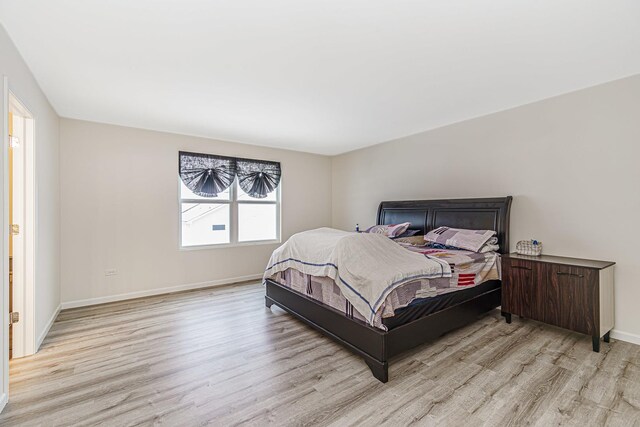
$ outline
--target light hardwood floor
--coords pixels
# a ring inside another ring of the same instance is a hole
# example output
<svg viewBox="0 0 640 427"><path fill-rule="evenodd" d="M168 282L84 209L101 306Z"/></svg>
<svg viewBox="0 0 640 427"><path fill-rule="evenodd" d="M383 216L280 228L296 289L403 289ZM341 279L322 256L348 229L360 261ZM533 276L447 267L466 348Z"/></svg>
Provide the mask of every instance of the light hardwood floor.
<svg viewBox="0 0 640 427"><path fill-rule="evenodd" d="M640 425L640 347L622 342L603 343L601 353L592 353L590 338L516 317L511 325L505 324L497 311L468 326L410 352L390 363L390 381L384 385L375 380L362 360L280 310L264 308L264 289L260 284L252 283L148 298L62 312L37 355L11 362L10 402L0 417L0 425L172 425L311 425L489 425Z"/></svg>

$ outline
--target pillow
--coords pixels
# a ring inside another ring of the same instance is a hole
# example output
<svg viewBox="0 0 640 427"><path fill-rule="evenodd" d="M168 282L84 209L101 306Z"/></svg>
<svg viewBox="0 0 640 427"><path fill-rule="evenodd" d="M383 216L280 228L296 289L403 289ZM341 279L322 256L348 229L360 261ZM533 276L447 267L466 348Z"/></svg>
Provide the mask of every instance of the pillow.
<svg viewBox="0 0 640 427"><path fill-rule="evenodd" d="M446 227L440 227L427 233L424 238L427 242L436 243L472 251L477 252L493 237L495 237L496 232L492 230L471 230Z"/></svg>
<svg viewBox="0 0 640 427"><path fill-rule="evenodd" d="M414 229L407 229L405 232L392 238L395 239L401 238L414 236L420 232L420 230ZM423 236L418 236L421 237L423 240Z"/></svg>
<svg viewBox="0 0 640 427"><path fill-rule="evenodd" d="M424 240L424 236L420 235L419 236L401 237L394 239L394 241L402 245L407 245L419 247L427 246L428 244L429 243Z"/></svg>
<svg viewBox="0 0 640 427"><path fill-rule="evenodd" d="M494 245L486 244L477 252L481 253L494 252L498 252L499 250L499 245Z"/></svg>
<svg viewBox="0 0 640 427"><path fill-rule="evenodd" d="M450 246L444 245L440 243L434 243L425 241L423 246L427 246L433 249L443 249L453 251L466 251L467 249L458 248L454 246ZM486 242L478 251L479 254L484 254L488 252L497 252L500 250L500 246L496 245L492 245ZM417 245L411 245L414 246L419 246Z"/></svg>
<svg viewBox="0 0 640 427"><path fill-rule="evenodd" d="M477 252L478 253L496 252L499 251L499 245L497 245L497 238L492 238L480 248ZM425 245L432 249L455 250L467 250L461 248L438 243L428 242L424 241ZM496 244L492 244L491 241L492 239L496 239Z"/></svg>
<svg viewBox="0 0 640 427"><path fill-rule="evenodd" d="M429 242L425 241L426 245L430 248L434 249L453 250L465 250L463 249L458 247L446 245L447 244L442 244L433 242Z"/></svg>
<svg viewBox="0 0 640 427"><path fill-rule="evenodd" d="M406 223L396 224L381 225L377 225L373 226L366 230L367 234L368 233L382 234L388 237L393 238L399 236L405 232L411 224L407 221Z"/></svg>
<svg viewBox="0 0 640 427"><path fill-rule="evenodd" d="M484 244L478 252L481 253L494 252L498 252L499 250L498 240L497 237L492 237Z"/></svg>

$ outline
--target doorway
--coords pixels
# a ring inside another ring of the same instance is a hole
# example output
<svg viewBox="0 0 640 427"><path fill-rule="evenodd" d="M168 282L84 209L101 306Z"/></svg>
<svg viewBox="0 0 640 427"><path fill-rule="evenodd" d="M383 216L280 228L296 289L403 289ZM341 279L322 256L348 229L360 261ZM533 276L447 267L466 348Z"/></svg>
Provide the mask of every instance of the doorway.
<svg viewBox="0 0 640 427"><path fill-rule="evenodd" d="M8 204L8 234L9 325L9 358L20 358L35 353L34 314L34 283L35 275L34 264L35 210L34 161L35 157L34 118L30 112L13 93L9 92L8 113L8 124L9 138L5 153L7 154L7 169L5 193Z"/></svg>

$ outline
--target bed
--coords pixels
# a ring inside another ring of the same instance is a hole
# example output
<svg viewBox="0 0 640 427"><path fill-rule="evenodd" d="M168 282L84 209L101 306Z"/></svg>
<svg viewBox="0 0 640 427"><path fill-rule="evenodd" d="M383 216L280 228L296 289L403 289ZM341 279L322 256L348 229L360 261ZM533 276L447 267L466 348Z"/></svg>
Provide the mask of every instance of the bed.
<svg viewBox="0 0 640 427"><path fill-rule="evenodd" d="M476 320L480 316L500 306L501 300L500 279L493 278L468 289L422 299L419 304L412 304L394 311L394 316L385 318L383 327L376 327L318 300L271 278L265 279L266 293L266 307L276 305L328 336L363 358L376 378L382 382L387 382L389 360L399 354ZM501 253L509 252L509 221L511 197L496 198L381 202L377 214L377 224L392 224L411 222L410 228L418 230L422 234L441 226L471 229L487 229L496 231Z"/></svg>

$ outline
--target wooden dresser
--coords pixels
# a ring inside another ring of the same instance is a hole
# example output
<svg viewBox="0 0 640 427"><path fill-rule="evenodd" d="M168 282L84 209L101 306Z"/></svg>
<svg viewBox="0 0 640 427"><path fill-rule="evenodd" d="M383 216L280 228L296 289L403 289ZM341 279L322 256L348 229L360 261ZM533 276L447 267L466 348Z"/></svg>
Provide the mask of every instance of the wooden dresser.
<svg viewBox="0 0 640 427"><path fill-rule="evenodd" d="M604 337L604 342L609 342L609 334L614 325L614 262L590 260L544 255L540 256L527 256L515 254L502 255L502 311L507 323L511 323L511 315L513 314L589 335L593 337L593 350L598 352L600 347L600 338Z"/></svg>

